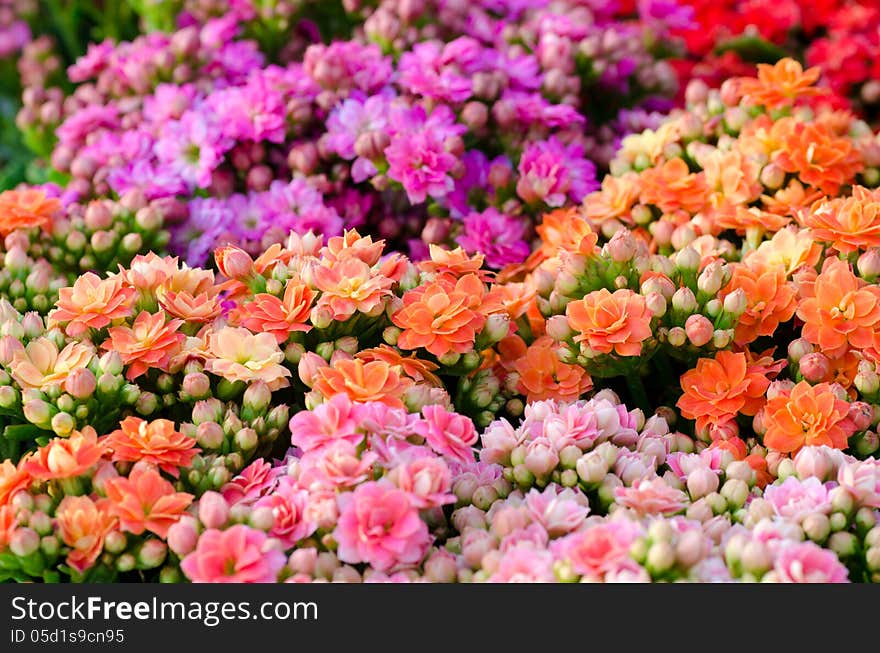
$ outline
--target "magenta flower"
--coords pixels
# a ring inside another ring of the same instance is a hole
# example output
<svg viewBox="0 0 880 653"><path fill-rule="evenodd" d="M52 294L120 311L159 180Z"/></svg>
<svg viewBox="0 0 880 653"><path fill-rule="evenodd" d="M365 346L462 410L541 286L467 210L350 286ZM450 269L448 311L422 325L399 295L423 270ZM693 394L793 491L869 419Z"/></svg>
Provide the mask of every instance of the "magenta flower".
<svg viewBox="0 0 880 653"><path fill-rule="evenodd" d="M167 123L155 145L155 153L161 163L167 166L191 187L206 188L210 185L213 171L222 163L224 153L230 146L229 142L218 137L221 131L209 115L197 110L189 110L178 120Z"/></svg>
<svg viewBox="0 0 880 653"><path fill-rule="evenodd" d="M480 252L485 255L487 265L499 270L509 264L520 263L530 254L530 246L524 239L526 227L522 220L502 214L496 209L491 207L482 212L472 212L463 219L463 233L457 237L457 242L470 253Z"/></svg>
<svg viewBox="0 0 880 653"><path fill-rule="evenodd" d="M536 204L542 202L551 207L560 207L568 200L579 204L588 193L598 188L595 165L584 157L584 146L576 142L565 146L554 136L545 141L536 141L529 144L521 157L518 170L520 177L516 187L518 195L528 204Z"/></svg>

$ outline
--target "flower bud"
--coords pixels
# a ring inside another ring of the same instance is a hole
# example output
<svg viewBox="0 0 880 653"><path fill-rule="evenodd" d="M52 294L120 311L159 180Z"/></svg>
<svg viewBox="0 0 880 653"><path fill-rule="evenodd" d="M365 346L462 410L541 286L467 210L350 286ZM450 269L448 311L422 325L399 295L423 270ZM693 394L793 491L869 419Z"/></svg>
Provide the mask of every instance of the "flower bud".
<svg viewBox="0 0 880 653"><path fill-rule="evenodd" d="M698 467L689 474L687 480L687 488L689 493L693 499L698 499L708 495L716 491L719 486L719 479L717 473L706 467Z"/></svg>
<svg viewBox="0 0 880 653"><path fill-rule="evenodd" d="M799 370L804 379L811 383L817 383L822 381L830 375L831 371L831 363L827 356L819 352L813 352L802 357L799 362Z"/></svg>
<svg viewBox="0 0 880 653"><path fill-rule="evenodd" d="M748 299L744 290L740 288L738 288L726 295L723 302L723 308L726 313L738 317L746 310L748 303Z"/></svg>
<svg viewBox="0 0 880 653"><path fill-rule="evenodd" d="M685 331L689 340L696 347L701 347L712 340L714 335L714 326L707 318L699 314L694 314L687 318L685 325Z"/></svg>
<svg viewBox="0 0 880 653"><path fill-rule="evenodd" d="M26 557L36 552L40 547L40 537L35 531L30 528L25 527L23 528L18 528L14 530L8 544L10 551L15 555L19 557Z"/></svg>
<svg viewBox="0 0 880 653"><path fill-rule="evenodd" d="M540 437L528 443L524 464L526 468L537 477L541 477L545 476L555 469L559 462L559 457L553 444L546 438Z"/></svg>
<svg viewBox="0 0 880 653"><path fill-rule="evenodd" d="M258 414L264 412L268 407L271 400L272 394L266 383L262 381L257 381L250 384L244 394L243 399L243 406Z"/></svg>
<svg viewBox="0 0 880 653"><path fill-rule="evenodd" d="M199 520L204 524L206 528L219 528L226 524L230 516L230 506L220 493L212 491L208 491L203 494L199 500L198 511Z"/></svg>
<svg viewBox="0 0 880 653"><path fill-rule="evenodd" d="M807 537L815 542L820 543L824 542L828 537L831 530L830 521L827 515L820 513L811 513L805 517L801 524L803 530Z"/></svg>
<svg viewBox="0 0 880 653"><path fill-rule="evenodd" d="M75 398L83 400L88 398L94 394L97 386L97 380L93 372L87 368L77 368L71 372L64 383L64 387L65 391Z"/></svg>
<svg viewBox="0 0 880 653"><path fill-rule="evenodd" d="M194 399L203 399L211 395L210 380L206 374L199 372L186 374L183 380L181 388L185 394Z"/></svg>
<svg viewBox="0 0 880 653"><path fill-rule="evenodd" d="M787 350L790 361L796 364L807 354L811 353L815 350L810 342L803 338L798 338L790 342Z"/></svg>
<svg viewBox="0 0 880 653"><path fill-rule="evenodd" d="M676 553L674 548L670 542L666 541L660 541L652 544L647 554L646 567L652 575L661 575L671 569L675 563L676 559Z"/></svg>
<svg viewBox="0 0 880 653"><path fill-rule="evenodd" d="M673 307L677 312L688 314L693 313L698 307L696 299L692 291L686 287L680 287L673 295L671 301Z"/></svg>
<svg viewBox="0 0 880 653"><path fill-rule="evenodd" d="M228 278L245 282L254 276L255 272L253 259L245 251L232 245L217 248L214 253L214 258L218 268L222 274Z"/></svg>
<svg viewBox="0 0 880 653"><path fill-rule="evenodd" d="M765 544L758 540L754 539L745 543L740 554L739 559L745 572L760 576L772 567L772 557L770 552Z"/></svg>

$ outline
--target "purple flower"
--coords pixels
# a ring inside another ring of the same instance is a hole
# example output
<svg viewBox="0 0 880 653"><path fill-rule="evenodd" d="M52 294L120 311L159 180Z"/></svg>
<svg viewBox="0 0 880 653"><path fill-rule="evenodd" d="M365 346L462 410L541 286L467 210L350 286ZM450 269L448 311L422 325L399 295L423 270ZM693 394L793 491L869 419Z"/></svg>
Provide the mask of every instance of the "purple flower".
<svg viewBox="0 0 880 653"><path fill-rule="evenodd" d="M382 93L364 99L363 94L355 93L351 97L345 100L334 109L327 120L327 133L323 143L328 149L344 159L355 159L352 170L353 180L358 183L375 174L377 170L371 160L365 157L356 157L355 144L359 136L384 131L387 126L391 100L394 96L390 93Z"/></svg>
<svg viewBox="0 0 880 653"><path fill-rule="evenodd" d="M217 115L217 123L226 137L233 140L268 141L279 143L284 140L286 129L284 95L261 73L252 74L244 86L225 89L212 94L207 101L207 107Z"/></svg>
<svg viewBox="0 0 880 653"><path fill-rule="evenodd" d="M186 112L179 121L172 121L167 124L155 146L155 153L161 163L166 165L191 187L206 188L210 185L213 171L222 163L224 153L231 144L221 137L221 131L207 112L192 110Z"/></svg>
<svg viewBox="0 0 880 653"><path fill-rule="evenodd" d="M321 193L311 186L304 179L295 179L288 183L278 180L273 181L268 191L256 195L254 199L263 215L265 229L272 227L288 232L305 233L310 230L329 237L340 234L343 228L343 222L335 210L325 205Z"/></svg>
<svg viewBox="0 0 880 653"><path fill-rule="evenodd" d="M561 207L568 199L578 204L590 192L598 188L595 165L584 157L584 149L582 144L576 142L566 146L554 136L545 141L537 141L529 144L521 157L518 170L520 177L516 187L518 195L528 204L542 202L551 207Z"/></svg>
<svg viewBox="0 0 880 653"><path fill-rule="evenodd" d="M341 91L361 90L366 93L374 93L389 83L392 73L391 59L383 55L379 47L374 44L361 44L355 41L338 41L329 45L317 44L309 46L304 55L304 69L323 89Z"/></svg>
<svg viewBox="0 0 880 653"><path fill-rule="evenodd" d="M488 266L497 269L513 263L521 263L530 253L530 246L523 238L525 234L525 224L519 219L504 215L494 208L489 208L482 212L472 212L463 219L463 232L457 239L458 244L470 253L480 252L485 255Z"/></svg>

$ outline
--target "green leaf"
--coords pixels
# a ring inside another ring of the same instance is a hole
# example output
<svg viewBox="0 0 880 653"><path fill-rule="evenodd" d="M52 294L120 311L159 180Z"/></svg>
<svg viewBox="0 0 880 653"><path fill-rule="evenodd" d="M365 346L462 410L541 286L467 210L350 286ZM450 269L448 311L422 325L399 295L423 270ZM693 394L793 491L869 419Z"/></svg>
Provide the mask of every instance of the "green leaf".
<svg viewBox="0 0 880 653"><path fill-rule="evenodd" d="M20 441L24 441L34 439L48 432L32 424L19 424L8 426L4 429L4 438Z"/></svg>
<svg viewBox="0 0 880 653"><path fill-rule="evenodd" d="M737 52L742 59L754 63L775 63L781 59L791 55L780 47L758 36L750 35L742 35L720 42L715 49L716 54L722 54L729 51Z"/></svg>

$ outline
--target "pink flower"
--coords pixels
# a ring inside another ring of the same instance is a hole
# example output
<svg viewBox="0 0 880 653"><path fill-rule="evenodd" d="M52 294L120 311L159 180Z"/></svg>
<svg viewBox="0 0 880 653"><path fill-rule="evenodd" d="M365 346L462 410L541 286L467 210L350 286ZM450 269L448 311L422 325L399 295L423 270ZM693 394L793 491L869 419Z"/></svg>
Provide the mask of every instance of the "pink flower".
<svg viewBox="0 0 880 653"><path fill-rule="evenodd" d="M409 494L413 506L421 510L456 502L456 496L450 492L452 485L452 476L449 467L443 459L429 454L403 463L394 468L390 476L398 487Z"/></svg>
<svg viewBox="0 0 880 653"><path fill-rule="evenodd" d="M861 461L852 462L841 465L837 477L839 485L847 490L856 500L859 504L875 508L880 508L880 462L872 459Z"/></svg>
<svg viewBox="0 0 880 653"><path fill-rule="evenodd" d="M262 583L275 582L279 573L287 561L286 556L280 551L272 547L265 533L245 525L238 524L225 531L213 529L206 530L199 538L196 550L186 556L181 562L181 568L187 577L194 583Z"/></svg>
<svg viewBox="0 0 880 653"><path fill-rule="evenodd" d="M617 520L608 520L573 533L554 542L552 549L557 556L568 561L576 573L590 580L602 580L605 574L617 570L630 561L629 550L634 540L639 536L641 529L637 523L622 519Z"/></svg>
<svg viewBox="0 0 880 653"><path fill-rule="evenodd" d="M331 442L323 447L307 452L300 462L302 472L298 480L300 486L310 488L317 487L335 489L344 489L353 487L367 479L371 473L373 464L379 457L369 450L359 455L358 447L347 440L339 439Z"/></svg>
<svg viewBox="0 0 880 653"><path fill-rule="evenodd" d="M577 143L566 146L554 136L545 141L533 141L526 148L520 160L519 169L520 178L516 186L517 194L528 204L535 204L541 202L551 207L560 207L569 199L575 203L580 203L589 192L598 188L595 167L592 162L585 158L583 146Z"/></svg>
<svg viewBox="0 0 880 653"><path fill-rule="evenodd" d="M344 440L357 446L365 436L358 432L359 422L352 403L347 394L341 393L335 395L312 410L298 412L290 419L291 441L293 445L298 447L304 452L321 449L338 440Z"/></svg>
<svg viewBox="0 0 880 653"><path fill-rule="evenodd" d="M509 462L510 454L523 438L506 419L502 418L491 423L480 436L482 446L479 455L481 461L485 463L504 463Z"/></svg>
<svg viewBox="0 0 880 653"><path fill-rule="evenodd" d="M642 515L656 514L671 515L681 511L688 504L688 498L685 493L670 486L661 478L655 476L654 478L643 478L635 480L632 487L619 487L615 489L615 496L619 504L627 507Z"/></svg>
<svg viewBox="0 0 880 653"><path fill-rule="evenodd" d="M521 219L500 213L497 209L491 207L482 212L472 212L463 218L463 233L457 237L458 244L470 253L478 252L484 255L488 266L495 269L501 269L507 265L523 262L530 253L529 244L524 240L525 226Z"/></svg>
<svg viewBox="0 0 880 653"><path fill-rule="evenodd" d="M353 563L365 562L380 571L388 571L397 566L417 563L423 558L431 541L427 526L420 518L407 493L390 485L373 482L368 482L361 485L352 493L339 496L340 516L334 536L338 543L337 555L342 562Z"/></svg>
<svg viewBox="0 0 880 653"><path fill-rule="evenodd" d="M541 492L534 488L526 494L525 503L532 518L543 526L551 537L557 537L576 530L582 526L590 510L589 503L585 495L578 490L567 488L561 489L554 485L550 485Z"/></svg>
<svg viewBox="0 0 880 653"><path fill-rule="evenodd" d="M542 525L538 523L531 523L524 527L512 531L505 535L500 543L499 550L505 553L515 548L525 546L540 550L546 549L550 537L548 533Z"/></svg>
<svg viewBox="0 0 880 653"><path fill-rule="evenodd" d="M819 479L812 477L802 481L791 475L782 483L767 486L764 491L764 499L769 502L779 516L799 522L809 515L814 513L829 514L831 510L831 503L828 490Z"/></svg>
<svg viewBox="0 0 880 653"><path fill-rule="evenodd" d="M235 477L221 488L221 493L224 499L231 505L242 503L247 505L252 504L264 495L272 491L277 484L279 470L273 468L271 464L259 458L243 469L241 473Z"/></svg>
<svg viewBox="0 0 880 653"><path fill-rule="evenodd" d="M833 552L822 548L812 542L790 542L781 547L776 558L774 569L778 582L787 583L848 583L848 571Z"/></svg>
<svg viewBox="0 0 880 653"><path fill-rule="evenodd" d="M471 462L475 459L471 446L476 443L478 435L472 421L468 417L454 413L448 411L440 405L429 405L422 409L423 420L419 421L415 427L416 433L424 437L431 448L438 453L462 462Z"/></svg>
<svg viewBox="0 0 880 653"><path fill-rule="evenodd" d="M307 508L309 496L306 490L298 489L292 479L284 478L272 493L261 498L255 503L254 507L267 507L271 508L275 521L270 531L270 535L280 540L286 548L292 547L299 541L311 535L317 528L316 523L307 518Z"/></svg>
<svg viewBox="0 0 880 653"><path fill-rule="evenodd" d="M488 582L493 583L550 583L556 580L553 571L553 557L548 551L536 549L529 546L519 546L507 552L503 555L496 571L489 577Z"/></svg>

